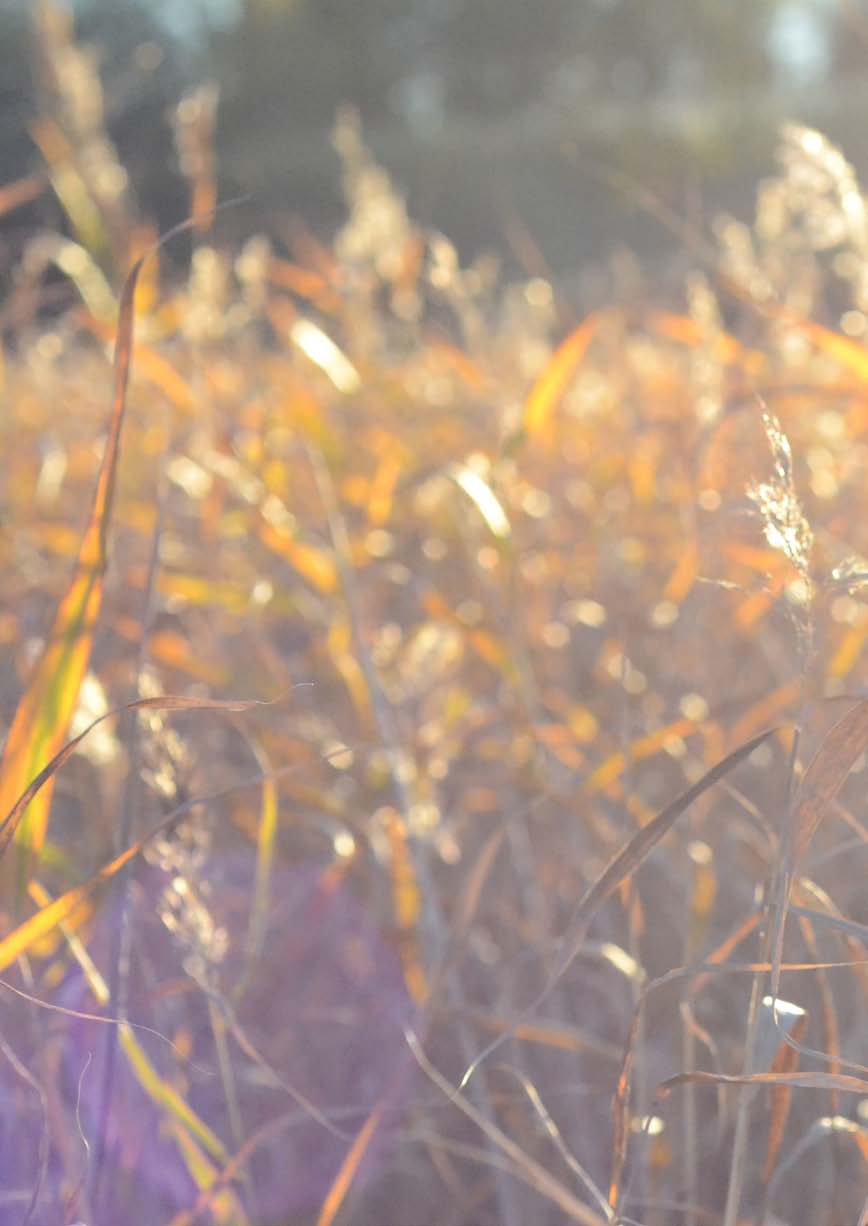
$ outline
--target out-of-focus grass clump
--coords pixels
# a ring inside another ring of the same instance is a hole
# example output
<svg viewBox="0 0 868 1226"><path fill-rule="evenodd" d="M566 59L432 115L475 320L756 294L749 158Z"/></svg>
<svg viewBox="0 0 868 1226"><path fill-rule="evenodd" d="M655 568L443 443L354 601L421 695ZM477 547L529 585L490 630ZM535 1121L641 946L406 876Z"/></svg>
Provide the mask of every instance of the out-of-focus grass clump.
<svg viewBox="0 0 868 1226"><path fill-rule="evenodd" d="M3 1221L137 1222L314 1223L809 1222L864 1221L866 1129L864 817L868 418L868 215L846 160L815 131L784 130L777 175L761 186L755 223L716 222L680 302L635 301L574 319L553 278L503 286L487 260L463 268L447 238L418 229L348 115L335 128L346 180L348 221L328 250L298 232L290 249L259 235L231 252L214 242L213 95L202 91L181 103L176 118L180 160L191 187L192 253L186 278L160 274L161 249L118 298L119 273L154 240L134 218L123 173L102 133L98 83L61 23L42 31L57 77L34 133L69 233L35 234L23 249L3 311L0 668L4 872L0 1194ZM49 767L28 813L18 797L57 752L64 769ZM10 210L41 188L37 178L0 194ZM108 710L125 707L66 754L61 747Z"/></svg>

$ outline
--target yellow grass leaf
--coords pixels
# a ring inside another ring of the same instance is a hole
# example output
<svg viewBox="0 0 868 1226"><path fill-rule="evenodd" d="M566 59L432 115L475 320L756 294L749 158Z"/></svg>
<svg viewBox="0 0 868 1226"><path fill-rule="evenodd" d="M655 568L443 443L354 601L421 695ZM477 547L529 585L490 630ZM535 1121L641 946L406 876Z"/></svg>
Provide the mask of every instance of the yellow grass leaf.
<svg viewBox="0 0 868 1226"><path fill-rule="evenodd" d="M250 607L250 593L238 585L227 581L214 581L199 576L162 572L157 579L157 589L163 594L180 598L191 604L205 606L215 605L235 614L242 614Z"/></svg>
<svg viewBox="0 0 868 1226"><path fill-rule="evenodd" d="M377 1130L383 1109L379 1103L370 1114L354 1140L330 1188L316 1221L316 1226L332 1226L344 1201L361 1162Z"/></svg>
<svg viewBox="0 0 868 1226"><path fill-rule="evenodd" d="M187 1167L200 1193L207 1192L222 1174L201 1149L188 1130L183 1127L178 1121L171 1120L170 1129ZM216 1194L211 1196L208 1201L210 1217L218 1226L246 1226L249 1220L236 1194L230 1188L221 1188Z"/></svg>
<svg viewBox="0 0 868 1226"><path fill-rule="evenodd" d="M787 567L787 561L778 551L754 546L738 542L734 542L723 545L723 552L734 562L764 575L777 573Z"/></svg>
<svg viewBox="0 0 868 1226"><path fill-rule="evenodd" d="M187 413L193 412L197 404L197 399L191 386L175 367L162 355L149 345L139 342L135 344L134 357L137 371L162 392L173 406ZM108 339L109 328L98 319L89 321L92 332L104 339Z"/></svg>
<svg viewBox="0 0 868 1226"><path fill-rule="evenodd" d="M267 547L284 559L315 588L325 594L330 594L337 590L338 582L337 568L331 554L326 550L302 541L287 531L263 519L259 526L260 538Z"/></svg>
<svg viewBox="0 0 868 1226"><path fill-rule="evenodd" d="M841 638L834 655L828 667L829 676L842 678L849 675L860 657L866 637L868 637L868 619L862 625L852 626L847 629Z"/></svg>
<svg viewBox="0 0 868 1226"><path fill-rule="evenodd" d="M699 550L698 543L695 538L688 541L680 552L678 561L669 578L663 593L664 598L680 605L690 592L698 574L699 566Z"/></svg>
<svg viewBox="0 0 868 1226"><path fill-rule="evenodd" d="M166 629L152 635L149 641L150 654L153 660L213 685L222 685L226 680L226 670L218 665L204 660L195 653L187 639L176 631Z"/></svg>
<svg viewBox="0 0 868 1226"><path fill-rule="evenodd" d="M422 965L416 933L421 911L421 897L410 851L406 826L400 815L392 810L385 825L390 848L390 867L393 909L400 936L400 952L405 981L411 997L420 1004L428 994L427 978Z"/></svg>
<svg viewBox="0 0 868 1226"><path fill-rule="evenodd" d="M852 339L832 331L813 321L794 317L791 321L798 329L806 334L824 354L834 360L862 381L868 381L868 349L862 344Z"/></svg>
<svg viewBox="0 0 868 1226"><path fill-rule="evenodd" d="M757 624L774 606L777 598L792 575L788 567L784 570L768 577L767 587L752 593L742 600L735 612L734 617L735 622L742 630L747 631Z"/></svg>
<svg viewBox="0 0 868 1226"><path fill-rule="evenodd" d="M7 739L0 769L0 817L7 813L30 782L62 746L77 703L80 687L88 666L94 630L101 604L116 475L125 410L133 336L135 287L142 263L140 259L127 277L121 298L114 364L114 400L109 421L108 436L99 472L91 510L70 584L56 612L43 652L20 700ZM29 861L40 851L45 838L52 791L50 783L42 789L19 826L18 836L22 849L18 869L18 894L21 898Z"/></svg>
<svg viewBox="0 0 868 1226"><path fill-rule="evenodd" d="M745 740L776 719L792 705L798 701L802 691L802 682L798 678L765 695L744 714L731 729L731 739L738 741Z"/></svg>
<svg viewBox="0 0 868 1226"><path fill-rule="evenodd" d="M379 464L371 484L367 502L368 523L378 526L387 522L391 514L395 487L401 471L402 461L400 451L395 447L388 449Z"/></svg>
<svg viewBox="0 0 868 1226"><path fill-rule="evenodd" d="M98 257L106 256L111 248L99 210L75 164L74 151L59 125L52 119L43 116L31 125L31 135L48 167L50 182L80 241L88 252Z"/></svg>
<svg viewBox="0 0 868 1226"><path fill-rule="evenodd" d="M567 389L599 325L599 315L593 314L587 317L558 347L537 379L524 406L523 426L529 436L537 435L546 427Z"/></svg>
<svg viewBox="0 0 868 1226"><path fill-rule="evenodd" d="M651 326L658 334L688 347L695 347L703 343L708 339L704 330L692 317L666 312L654 312L651 318ZM765 355L756 350L746 348L735 338L729 334L722 332L713 337L713 350L715 358L724 364L737 365L747 373L755 375L761 372L766 364Z"/></svg>
<svg viewBox="0 0 868 1226"><path fill-rule="evenodd" d="M119 1028L120 1043L138 1082L153 1102L176 1120L219 1162L224 1163L228 1160L228 1154L223 1144L215 1134L186 1102L174 1087L157 1072L139 1043L128 1023L120 1023Z"/></svg>
<svg viewBox="0 0 868 1226"><path fill-rule="evenodd" d="M60 925L66 922L72 929L83 920L94 895L126 865L140 854L150 841L175 820L175 816L170 815L146 836L131 845L85 882L68 890L57 898L42 905L39 910L0 940L0 971L4 970ZM113 710L93 721L85 731L64 746L18 799L0 826L0 857L8 845L27 806L92 729L117 712ZM164 709L168 710L219 709L240 711L258 703L246 701L215 701L169 696L137 700L120 709Z"/></svg>
<svg viewBox="0 0 868 1226"><path fill-rule="evenodd" d="M78 922L92 895L140 852L142 844L134 844L83 884L72 888L40 909L0 941L0 971L5 970L20 957L32 949L34 945L64 921L73 926Z"/></svg>
<svg viewBox="0 0 868 1226"><path fill-rule="evenodd" d="M263 775L260 811L256 837L257 845L256 875L248 938L248 948L255 957L260 954L263 946L267 921L271 879L279 814L279 795L276 781L271 775L271 764L264 748L256 739L248 737L250 744Z"/></svg>
<svg viewBox="0 0 868 1226"><path fill-rule="evenodd" d="M638 738L629 746L625 752L619 751L609 757L594 770L585 783L584 787L587 792L593 793L604 789L622 774L628 764L653 756L663 750L667 741L696 733L698 726L695 720L681 718L644 737Z"/></svg>
<svg viewBox="0 0 868 1226"><path fill-rule="evenodd" d="M358 714L365 723L369 722L372 716L370 696L361 665L353 650L351 625L346 617L337 617L332 622L328 632L327 643L330 656L349 693Z"/></svg>

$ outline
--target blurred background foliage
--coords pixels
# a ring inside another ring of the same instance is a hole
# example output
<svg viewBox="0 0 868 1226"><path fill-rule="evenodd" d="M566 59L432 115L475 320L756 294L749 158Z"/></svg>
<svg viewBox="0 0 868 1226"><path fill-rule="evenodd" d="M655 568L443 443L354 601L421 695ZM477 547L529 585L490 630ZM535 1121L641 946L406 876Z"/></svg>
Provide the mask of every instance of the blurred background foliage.
<svg viewBox="0 0 868 1226"><path fill-rule="evenodd" d="M173 150L170 115L180 98L199 83L212 82L220 91L217 136L221 197L247 190L270 218L298 215L315 231L330 235L343 216L339 164L328 137L340 106L357 107L373 153L407 192L412 215L450 235L466 255L490 246L526 265L534 260L575 271L623 242L652 258L660 249L660 225L647 217L648 193L682 215L712 199L716 208L747 206L757 177L767 170L782 117L821 127L860 165L861 133L868 92L863 70L868 50L868 12L860 0L535 0L247 0L200 0L182 5L166 0L80 0L72 6L78 41L89 47L104 85L107 124L144 214L166 227L183 215L186 201ZM33 26L45 4L0 0L0 172L5 183L31 172L40 157L27 133L46 86L34 48ZM14 219L17 227L57 226L44 201Z"/></svg>
<svg viewBox="0 0 868 1226"><path fill-rule="evenodd" d="M742 766L737 788L701 796L688 826L655 843L683 809L671 803L736 745L797 711L810 745L835 700L866 692L868 207L848 160L820 134L781 117L823 126L858 164L863 145L865 23L857 4L796 0L447 0L191 1L0 0L0 436L0 566L14 581L0 618L0 695L15 767L2 773L10 805L60 726L57 697L78 696L83 719L129 698L198 688L267 700L251 725L153 722L70 764L58 791L35 904L56 923L48 886L71 906L90 873L129 842L116 815L147 815L227 787L154 851L171 890L139 894L140 973L155 1034L185 1038L157 1076L134 1049L105 1132L111 1077L85 1076L97 1040L76 1024L46 1032L28 1007L20 1056L0 1060L12 1144L0 1147L0 1189L29 1197L40 1178L69 1219L91 1162L88 1143L68 1160L70 1137L119 1137L125 1176L103 1180L115 1202L102 1220L164 1221L169 1183L186 1210L258 1135L248 1130L282 1109L255 1050L356 1134L324 1137L304 1114L303 1179L287 1181L282 1136L250 1177L287 1215L316 1209L327 1226L347 1193L366 1197L356 1221L412 1221L419 1204L446 1202L456 1221L549 1222L538 1176L523 1193L495 1150L470 1149L471 1123L422 1090L391 1090L405 1004L431 996L429 1050L454 1075L537 994L564 947L581 952L581 974L561 975L514 1066L488 1067L472 1109L520 1155L548 1166L576 1153L599 1187L664 1213L678 1196L694 1221L740 1201L722 1116L673 1094L671 1118L648 1114L660 1079L680 1067L756 1068L751 1033L762 995L730 966L639 1014L650 981L708 950L757 961L761 884L796 880L788 846L816 833L822 777L839 776L840 751L820 753L802 777L797 839L779 838L782 802L796 777L788 727ZM791 950L818 975L805 989L806 1044L830 1070L865 1067L864 987L850 941L865 942L864 825L848 806L865 801L858 777L819 837ZM843 1165L868 1153L865 1106L839 1102L856 1078L817 1080L808 1066L783 1144L790 1094L769 1102L765 1166L743 1198L752 1215L811 1222L856 1221L861 1182ZM103 345L115 334L121 274L162 229L193 213L187 277L181 239L143 267L122 465L118 462L110 567L100 581L115 476L107 477L79 548L111 377ZM81 1007L64 946L35 951L21 987ZM231 1018L243 996L256 1046L225 1062L212 1000ZM87 949L122 982L113 908L96 910ZM811 925L831 922L857 975L833 978ZM592 296L594 267L623 278L579 324L569 294ZM755 226L700 223L748 198L768 174L758 193ZM30 919L0 942L0 970L36 940ZM106 588L89 673L71 639L90 640L92 596ZM261 997L244 961L266 935L273 918ZM384 1164L363 1190L349 1189L364 1146ZM240 190L255 198L211 227L210 205ZM498 279L494 260L465 258L486 246L529 274ZM632 296L641 262L615 258L619 243L636 247L652 290ZM249 800L251 754L273 787ZM87 990L102 1007L124 996L92 977ZM52 608L61 608L39 665L30 671ZM214 1127L209 1159L190 1146ZM227 1202L222 1222L246 1220Z"/></svg>

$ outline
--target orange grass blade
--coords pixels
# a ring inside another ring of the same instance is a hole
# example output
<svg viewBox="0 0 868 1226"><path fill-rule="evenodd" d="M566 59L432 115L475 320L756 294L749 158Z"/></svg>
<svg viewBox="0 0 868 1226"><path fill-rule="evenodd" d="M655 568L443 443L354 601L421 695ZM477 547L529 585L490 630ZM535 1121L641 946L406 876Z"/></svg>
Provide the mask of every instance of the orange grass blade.
<svg viewBox="0 0 868 1226"><path fill-rule="evenodd" d="M868 349L861 343L828 329L813 321L794 317L790 320L799 330L804 332L824 354L834 360L862 381L868 381Z"/></svg>
<svg viewBox="0 0 868 1226"><path fill-rule="evenodd" d="M263 519L259 526L260 539L271 550L283 558L306 580L321 593L330 594L336 591L338 584L338 575L336 566L332 557L327 551L302 540L284 528L271 523Z"/></svg>
<svg viewBox="0 0 868 1226"><path fill-rule="evenodd" d="M429 987L417 936L417 931L422 908L421 895L413 863L406 824L397 811L392 811L387 821L386 830L390 851L390 867L393 913L398 932L398 944L404 978L410 996L419 1005L428 997Z"/></svg>
<svg viewBox="0 0 868 1226"><path fill-rule="evenodd" d="M771 1109L765 1159L763 1169L763 1181L768 1184L775 1170L783 1141L792 1100L792 1085L785 1084L771 1086ZM798 1069L798 1052L782 1041L770 1070L773 1073L790 1074ZM792 1037L798 1041L803 1036L806 1026L806 1014L800 1013L791 1030Z"/></svg>
<svg viewBox="0 0 868 1226"><path fill-rule="evenodd" d="M680 605L691 591L699 573L700 555L698 541L694 537L684 545L679 554L679 558L668 580L663 592L663 598Z"/></svg>
<svg viewBox="0 0 868 1226"><path fill-rule="evenodd" d="M331 1186L316 1221L316 1226L332 1226L359 1168L361 1162L376 1132L382 1113L382 1102L375 1106L351 1145Z"/></svg>
<svg viewBox="0 0 868 1226"><path fill-rule="evenodd" d="M755 734L757 730L777 718L800 699L802 692L802 682L800 678L796 678L761 698L745 712L732 728L731 732L732 738L738 741Z"/></svg>
<svg viewBox="0 0 868 1226"><path fill-rule="evenodd" d="M692 735L698 731L699 726L695 720L681 718L645 736L638 738L624 751L616 751L591 773L586 782L583 790L590 794L603 790L620 777L630 764L652 757L663 750L667 742L672 738Z"/></svg>
<svg viewBox="0 0 868 1226"><path fill-rule="evenodd" d="M8 213L38 197L47 185L44 177L40 175L34 175L3 185L0 189L0 217Z"/></svg>
<svg viewBox="0 0 868 1226"><path fill-rule="evenodd" d="M851 626L845 630L839 641L836 649L827 669L829 676L839 678L844 678L852 672L861 655L865 641L868 636L868 620L863 616L856 625Z"/></svg>
<svg viewBox="0 0 868 1226"><path fill-rule="evenodd" d="M367 504L368 523L375 527L387 523L392 513L396 487L401 473L404 461L401 452L394 444L385 448L385 453L380 460L372 481Z"/></svg>
<svg viewBox="0 0 868 1226"><path fill-rule="evenodd" d="M136 700L103 714L89 724L85 730L62 747L43 768L16 800L7 814L0 823L0 859L4 854L21 823L27 809L44 788L51 785L53 777L92 730L107 719L124 711L147 709L170 710L225 710L233 712L244 711L255 705L262 705L256 700L215 700L169 695Z"/></svg>
<svg viewBox="0 0 868 1226"><path fill-rule="evenodd" d="M71 582L59 605L43 653L19 703L7 740L0 770L0 814L6 813L31 781L61 747L78 700L79 691L89 663L95 625L100 610L107 559L107 543L126 402L134 324L133 301L143 256L133 267L126 280L121 298L114 362L114 400L109 422L109 430L91 510ZM40 795L21 824L19 836L23 851L19 861L19 890L27 861L41 850L45 837L52 793L50 784Z"/></svg>
<svg viewBox="0 0 868 1226"><path fill-rule="evenodd" d="M566 391L577 368L584 356L589 344L599 325L599 315L593 314L587 317L559 346L537 379L527 399L523 414L523 426L529 437L538 434L545 428Z"/></svg>
<svg viewBox="0 0 868 1226"><path fill-rule="evenodd" d="M78 913L88 902L92 894L113 877L142 850L146 840L142 840L131 846L81 885L72 888L35 913L0 941L0 970L4 970L32 948L34 944L51 932L64 921L74 924Z"/></svg>
<svg viewBox="0 0 868 1226"><path fill-rule="evenodd" d="M737 365L749 373L757 374L767 365L767 358L760 351L746 348L733 336L724 332L709 338L703 328L692 317L664 312L654 312L650 320L651 328L660 335L677 343L692 348L711 340L715 359L726 364Z"/></svg>
<svg viewBox="0 0 868 1226"><path fill-rule="evenodd" d="M198 402L195 391L181 373L168 360L152 347L142 342L135 343L133 354L137 369L148 381L158 388L172 405L187 414L196 412ZM87 327L102 340L110 340L110 330L108 325L95 318L90 318L85 321Z"/></svg>
<svg viewBox="0 0 868 1226"><path fill-rule="evenodd" d="M568 1025L549 1022L535 1023L523 1023L511 1030L512 1037L522 1042L566 1052L587 1054L595 1059L621 1065L622 1049ZM470 1015L475 1024L491 1032L499 1033L511 1029L513 1024L510 1020L473 1011Z"/></svg>

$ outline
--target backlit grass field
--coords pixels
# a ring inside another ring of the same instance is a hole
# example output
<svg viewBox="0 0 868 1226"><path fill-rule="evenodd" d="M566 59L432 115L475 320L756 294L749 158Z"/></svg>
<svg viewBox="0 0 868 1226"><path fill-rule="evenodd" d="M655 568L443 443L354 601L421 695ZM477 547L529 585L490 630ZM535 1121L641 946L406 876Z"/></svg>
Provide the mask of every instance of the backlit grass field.
<svg viewBox="0 0 868 1226"><path fill-rule="evenodd" d="M346 178L347 223L327 248L299 230L293 247L256 234L236 249L218 242L208 94L182 102L176 121L193 222L158 250L128 201L110 145L62 89L35 129L46 176L0 190L7 214L39 191L54 192L65 212L65 233L36 233L22 248L2 312L0 671L3 1024L0 1028L0 1222L362 1226L775 1223L833 1226L868 1221L868 1130L865 769L868 542L868 212L846 160L814 131L787 128L751 225L723 218L695 243L695 271L676 300L647 288L580 319L545 276L503 285L489 259L464 268L447 238L418 229L347 115L335 130Z"/></svg>

